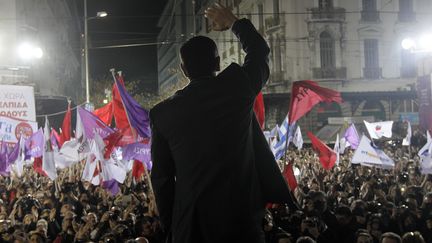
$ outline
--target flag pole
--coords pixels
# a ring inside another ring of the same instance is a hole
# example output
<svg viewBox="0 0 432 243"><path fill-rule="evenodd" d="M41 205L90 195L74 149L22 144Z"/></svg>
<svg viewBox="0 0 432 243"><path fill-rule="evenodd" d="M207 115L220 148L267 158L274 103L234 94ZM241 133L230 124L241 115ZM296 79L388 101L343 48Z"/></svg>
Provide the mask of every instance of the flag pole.
<svg viewBox="0 0 432 243"><path fill-rule="evenodd" d="M122 99L121 99L123 107L125 111L128 122L135 140L135 142L138 142L138 138L136 132L136 131L132 126L130 121L129 114ZM147 167L146 165L144 171L147 179L147 183L148 183L151 194L153 194L153 199L155 199L155 197L149 173L148 172ZM115 76L115 69L113 68L111 69L110 70L112 75L116 86L119 91L118 83ZM156 212L158 215L159 213L156 206ZM119 72L120 74L121 76L121 72ZM156 205L156 201L155 204Z"/></svg>

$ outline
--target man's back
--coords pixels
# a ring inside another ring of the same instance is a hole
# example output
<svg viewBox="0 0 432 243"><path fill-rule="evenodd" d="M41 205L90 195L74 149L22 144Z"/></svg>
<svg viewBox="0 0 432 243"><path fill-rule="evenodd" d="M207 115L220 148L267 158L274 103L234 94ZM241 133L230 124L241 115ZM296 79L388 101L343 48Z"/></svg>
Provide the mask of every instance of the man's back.
<svg viewBox="0 0 432 243"><path fill-rule="evenodd" d="M173 242L263 242L260 227L263 210L263 203L255 162L253 135L253 122L254 116L252 108L255 97L268 77L267 55L269 51L265 42L248 20L238 20L233 27L233 31L239 38L247 54L244 66L233 64L216 77L204 77L193 79L189 85L169 99L161 103L151 110L150 114L152 127L152 155L154 163L152 178L162 222L172 231Z"/></svg>

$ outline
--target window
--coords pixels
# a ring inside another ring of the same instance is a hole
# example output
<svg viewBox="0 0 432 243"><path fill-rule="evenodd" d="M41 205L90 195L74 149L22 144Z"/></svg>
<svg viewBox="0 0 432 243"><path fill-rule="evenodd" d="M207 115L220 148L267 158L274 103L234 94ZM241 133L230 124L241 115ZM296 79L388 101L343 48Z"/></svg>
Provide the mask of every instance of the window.
<svg viewBox="0 0 432 243"><path fill-rule="evenodd" d="M258 4L258 9L259 25L259 31L261 31L261 35L262 34L264 27L264 23L263 8L263 4Z"/></svg>
<svg viewBox="0 0 432 243"><path fill-rule="evenodd" d="M415 55L409 50L402 50L401 57L401 77L406 78L416 77L416 64Z"/></svg>
<svg viewBox="0 0 432 243"><path fill-rule="evenodd" d="M398 20L401 22L410 22L415 20L415 15L413 9L413 1L411 0L399 0L399 9Z"/></svg>
<svg viewBox="0 0 432 243"><path fill-rule="evenodd" d="M331 0L319 0L319 8L322 9L326 9L333 8L333 1Z"/></svg>
<svg viewBox="0 0 432 243"><path fill-rule="evenodd" d="M277 25L279 22L279 10L280 12L279 4L279 0L273 0L273 8L274 14L273 12L273 17L275 21L275 25Z"/></svg>
<svg viewBox="0 0 432 243"><path fill-rule="evenodd" d="M376 22L379 20L379 13L377 10L377 5L376 0L363 0L363 10L361 14L362 18L363 21Z"/></svg>
<svg viewBox="0 0 432 243"><path fill-rule="evenodd" d="M325 31L320 34L320 52L321 68L324 69L334 69L335 67L335 44L333 39L329 33Z"/></svg>
<svg viewBox="0 0 432 243"><path fill-rule="evenodd" d="M381 70L379 67L379 59L378 44L378 40L376 39L365 39L364 42L364 56L365 60L364 77L367 78L373 79L374 78L379 78L381 75Z"/></svg>

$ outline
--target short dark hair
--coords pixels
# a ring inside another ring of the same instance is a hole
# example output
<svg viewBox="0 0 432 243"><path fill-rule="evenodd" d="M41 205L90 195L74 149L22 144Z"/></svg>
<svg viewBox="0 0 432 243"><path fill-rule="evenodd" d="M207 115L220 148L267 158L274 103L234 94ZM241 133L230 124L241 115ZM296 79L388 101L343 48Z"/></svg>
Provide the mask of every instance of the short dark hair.
<svg viewBox="0 0 432 243"><path fill-rule="evenodd" d="M216 71L217 59L217 47L215 42L211 39L207 37L203 36L197 36L190 39L181 46L180 51L180 55L185 69L186 69L189 78L194 78L196 77L210 75Z"/></svg>
<svg viewBox="0 0 432 243"><path fill-rule="evenodd" d="M391 232L385 232L385 233L381 235L380 242L382 242L384 238L388 238L395 241L399 243L402 243L402 239L401 238L398 234Z"/></svg>

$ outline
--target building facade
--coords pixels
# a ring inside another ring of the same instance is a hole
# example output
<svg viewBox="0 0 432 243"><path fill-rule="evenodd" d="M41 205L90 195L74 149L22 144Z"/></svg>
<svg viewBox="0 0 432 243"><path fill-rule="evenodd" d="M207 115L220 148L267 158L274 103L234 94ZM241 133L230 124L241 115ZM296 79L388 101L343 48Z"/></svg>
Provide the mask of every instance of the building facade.
<svg viewBox="0 0 432 243"><path fill-rule="evenodd" d="M416 99L416 82L424 56L402 49L401 43L405 37L415 37L427 31L432 19L431 13L432 7L429 0L301 0L221 0L222 4L232 7L235 13L241 17L249 18L268 41L271 51L270 67L271 73L268 83L264 89L267 128L282 122L288 111L291 83L298 80L315 80L322 86L340 91L344 100L342 104L320 104L300 121L302 128L313 131L337 120L327 118L336 117L354 118L361 121L363 116L376 121L383 120L397 120L409 118L415 122L418 116L418 105ZM195 34L208 35L217 41L223 68L233 62L241 63L244 57L240 44L230 32L213 32L210 25L203 16L204 9L215 1L195 0L170 0L159 23L162 28L159 38L160 44L158 50L159 74L159 90L182 78L179 68L178 50L184 40Z"/></svg>
<svg viewBox="0 0 432 243"><path fill-rule="evenodd" d="M13 84L34 86L36 97L70 97L75 101L84 93L81 81L80 61L81 56L80 49L80 25L75 8L75 4L65 0L1 0L0 5L0 57L0 84ZM21 59L18 54L18 47L25 43L29 43L40 48L44 52L41 59Z"/></svg>

